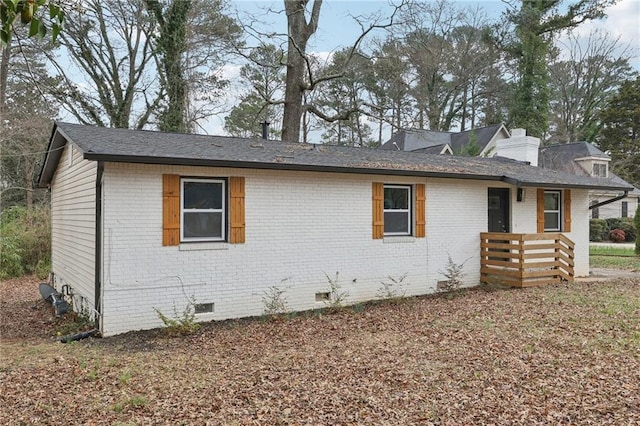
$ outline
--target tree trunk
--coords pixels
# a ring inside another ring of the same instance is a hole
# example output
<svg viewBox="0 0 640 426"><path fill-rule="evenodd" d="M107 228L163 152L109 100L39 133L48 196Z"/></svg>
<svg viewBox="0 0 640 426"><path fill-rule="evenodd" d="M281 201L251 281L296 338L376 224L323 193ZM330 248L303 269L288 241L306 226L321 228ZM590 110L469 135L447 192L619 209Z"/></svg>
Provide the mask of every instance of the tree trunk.
<svg viewBox="0 0 640 426"><path fill-rule="evenodd" d="M11 41L9 41L6 46L2 47L0 58L0 117L2 117L6 110L6 96L8 76L9 60L10 57ZM4 121L5 120L0 119L0 129Z"/></svg>
<svg viewBox="0 0 640 426"><path fill-rule="evenodd" d="M288 35L287 66L284 111L282 126L282 141L300 141L301 119L304 111L303 100L306 89L305 74L307 70L305 61L307 42L317 29L318 21L322 0L313 0L312 12L308 24L305 15L306 7L310 0L284 0L288 24Z"/></svg>

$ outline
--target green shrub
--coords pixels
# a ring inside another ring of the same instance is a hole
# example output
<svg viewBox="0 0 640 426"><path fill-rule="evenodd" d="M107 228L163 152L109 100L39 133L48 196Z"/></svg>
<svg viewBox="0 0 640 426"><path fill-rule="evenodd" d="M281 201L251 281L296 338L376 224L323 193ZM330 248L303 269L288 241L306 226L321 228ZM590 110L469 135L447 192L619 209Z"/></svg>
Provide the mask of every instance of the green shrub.
<svg viewBox="0 0 640 426"><path fill-rule="evenodd" d="M603 240L603 235L607 227L607 222L603 219L595 218L590 220L590 224L589 235L590 241L595 242L599 242Z"/></svg>
<svg viewBox="0 0 640 426"><path fill-rule="evenodd" d="M49 274L45 270L50 264L51 242L50 219L50 209L43 207L33 208L28 210L23 207L13 207L4 210L0 216L0 277L3 278L19 276L25 273L32 273L37 272L40 276Z"/></svg>
<svg viewBox="0 0 640 426"><path fill-rule="evenodd" d="M605 220L607 224L607 229L605 230L610 231L616 229L620 229L620 226L621 218L607 218Z"/></svg>
<svg viewBox="0 0 640 426"><path fill-rule="evenodd" d="M637 229L632 218L625 217L627 218L621 218L619 224L619 228L625 232L625 242L632 242L636 241L637 237Z"/></svg>
<svg viewBox="0 0 640 426"><path fill-rule="evenodd" d="M639 205L636 210L634 219L634 223L636 228L636 230L640 232L640 205ZM640 256L640 238L636 238L635 253Z"/></svg>
<svg viewBox="0 0 640 426"><path fill-rule="evenodd" d="M195 298L192 297L182 312L183 313L178 313L175 304L173 308L174 316L170 317L161 312L158 308L153 308L164 325L164 329L168 335L175 336L186 336L195 333L200 328L200 324L196 322L195 313Z"/></svg>

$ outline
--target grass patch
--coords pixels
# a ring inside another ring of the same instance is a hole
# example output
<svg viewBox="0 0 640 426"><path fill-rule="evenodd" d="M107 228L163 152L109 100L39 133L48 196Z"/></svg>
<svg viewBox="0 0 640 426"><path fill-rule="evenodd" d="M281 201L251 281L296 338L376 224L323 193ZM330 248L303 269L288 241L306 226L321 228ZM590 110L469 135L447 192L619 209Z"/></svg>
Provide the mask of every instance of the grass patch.
<svg viewBox="0 0 640 426"><path fill-rule="evenodd" d="M590 245L589 252L591 256L612 256L633 257L637 257L634 252L633 248L620 247L610 246L596 246Z"/></svg>
<svg viewBox="0 0 640 426"><path fill-rule="evenodd" d="M617 256L603 255L590 255L590 266L598 268L609 268L627 270L640 270L640 258L638 257Z"/></svg>

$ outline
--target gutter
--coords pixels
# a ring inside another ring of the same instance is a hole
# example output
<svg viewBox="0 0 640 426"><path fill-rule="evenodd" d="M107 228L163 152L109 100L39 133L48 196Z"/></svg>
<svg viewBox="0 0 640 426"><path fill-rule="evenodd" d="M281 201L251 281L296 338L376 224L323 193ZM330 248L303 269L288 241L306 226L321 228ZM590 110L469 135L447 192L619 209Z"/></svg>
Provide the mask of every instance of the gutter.
<svg viewBox="0 0 640 426"><path fill-rule="evenodd" d="M623 194L615 197L611 199L595 204L589 206L589 210L596 208L618 201L627 197L629 192L627 189Z"/></svg>
<svg viewBox="0 0 640 426"><path fill-rule="evenodd" d="M95 328L99 330L100 328L100 318L102 314L101 301L101 293L102 287L101 283L102 273L102 180L104 168L104 163L99 160L97 165L96 188L95 217L95 266L94 289L94 309L96 313L95 324Z"/></svg>

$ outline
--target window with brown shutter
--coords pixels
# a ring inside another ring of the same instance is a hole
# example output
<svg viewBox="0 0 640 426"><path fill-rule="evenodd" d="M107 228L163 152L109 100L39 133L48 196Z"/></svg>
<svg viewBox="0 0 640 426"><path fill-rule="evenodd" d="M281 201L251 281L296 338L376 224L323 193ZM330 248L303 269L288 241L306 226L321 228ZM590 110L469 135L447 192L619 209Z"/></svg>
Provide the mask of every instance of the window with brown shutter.
<svg viewBox="0 0 640 426"><path fill-rule="evenodd" d="M373 219L373 239L382 239L384 236L384 183L374 182L372 185L372 191Z"/></svg>
<svg viewBox="0 0 640 426"><path fill-rule="evenodd" d="M558 190L551 190L537 189L537 232L540 233L548 231L554 231L571 232L571 190L566 190L562 191Z"/></svg>
<svg viewBox="0 0 640 426"><path fill-rule="evenodd" d="M244 243L245 241L245 181L244 177L231 177L229 180L230 202L230 231L229 242L233 244Z"/></svg>
<svg viewBox="0 0 640 426"><path fill-rule="evenodd" d="M386 236L408 236L413 235L417 238L423 238L426 234L426 227L425 184L408 185L388 184L373 182L372 187L372 231L373 239L382 239Z"/></svg>
<svg viewBox="0 0 640 426"><path fill-rule="evenodd" d="M245 242L245 184L244 177L232 177L227 180L223 179L193 178L182 178L177 175L164 174L163 179L163 246L178 245L182 242L204 242L227 241L234 244ZM226 196L227 186L229 190L229 203ZM227 224L230 229L227 237Z"/></svg>
<svg viewBox="0 0 640 426"><path fill-rule="evenodd" d="M425 202L426 198L425 193L425 184L415 184L415 217L416 215L415 235L417 238L421 238L425 237L426 233L426 216L425 211L426 207Z"/></svg>
<svg viewBox="0 0 640 426"><path fill-rule="evenodd" d="M563 198L563 202L564 212L563 210L564 218L564 223L563 232L571 232L571 191L568 189L564 191Z"/></svg>
<svg viewBox="0 0 640 426"><path fill-rule="evenodd" d="M169 246L178 245L180 241L180 176L176 175L165 174L163 177L163 246Z"/></svg>

